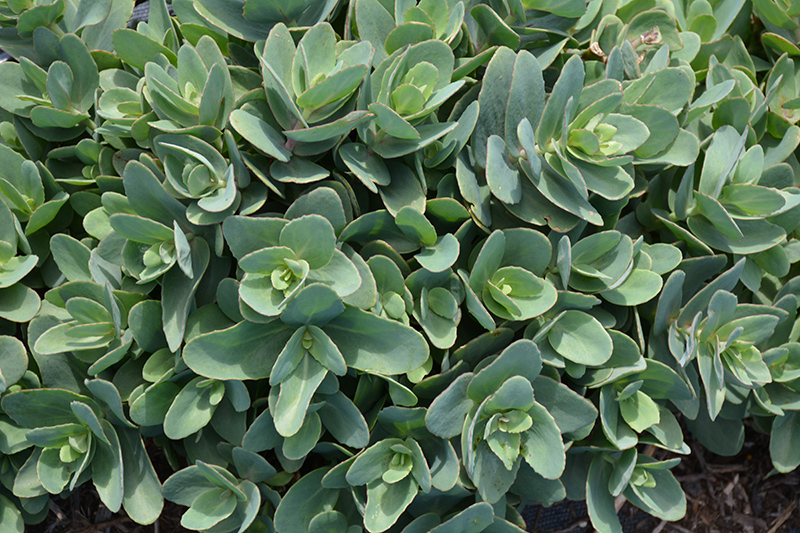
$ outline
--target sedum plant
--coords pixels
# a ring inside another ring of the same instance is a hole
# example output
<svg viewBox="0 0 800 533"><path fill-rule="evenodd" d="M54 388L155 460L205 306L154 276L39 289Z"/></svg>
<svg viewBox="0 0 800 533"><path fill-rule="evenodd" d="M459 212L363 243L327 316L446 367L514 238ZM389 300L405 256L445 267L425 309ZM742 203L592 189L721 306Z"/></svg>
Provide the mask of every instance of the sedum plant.
<svg viewBox="0 0 800 533"><path fill-rule="evenodd" d="M689 450L686 431L715 454L734 455L742 448L745 422L771 437L770 454L777 473L800 467L798 335L800 192L797 187L797 8L779 0L650 3L427 0L292 1L186 0L152 0L148 20L128 29L132 0L0 1L0 46L15 58L0 64L0 384L0 530L15 533L46 518L49 498L91 482L105 506L145 525L157 521L166 499L186 508L180 520L185 529L214 532L395 531L522 531L522 506L585 498L593 527L604 533L622 532L614 503L621 498L662 520L681 520L687 500L671 470ZM162 485L149 457L156 448L170 469Z"/></svg>

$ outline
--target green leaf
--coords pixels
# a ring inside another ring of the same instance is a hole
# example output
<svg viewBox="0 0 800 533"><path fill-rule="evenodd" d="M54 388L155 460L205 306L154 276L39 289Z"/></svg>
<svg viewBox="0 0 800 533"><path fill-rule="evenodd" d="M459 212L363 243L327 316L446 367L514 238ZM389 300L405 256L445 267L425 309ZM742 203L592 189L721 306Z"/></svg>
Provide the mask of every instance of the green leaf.
<svg viewBox="0 0 800 533"><path fill-rule="evenodd" d="M375 53L374 60L376 64L382 62L388 55L385 48L386 39L389 34L396 26L394 18L390 12L377 0L358 0L354 5L354 12L356 25L358 29L360 38L370 42Z"/></svg>
<svg viewBox="0 0 800 533"><path fill-rule="evenodd" d="M506 144L504 140L496 135L491 135L487 142L486 175L487 182L493 194L501 201L508 204L515 204L520 201L522 193L521 185L519 179L519 172L510 166L506 152Z"/></svg>
<svg viewBox="0 0 800 533"><path fill-rule="evenodd" d="M473 376L471 372L457 377L432 403L425 414L425 423L428 430L435 435L448 439L456 436L461 433L465 418L476 403L467 395L467 389Z"/></svg>
<svg viewBox="0 0 800 533"><path fill-rule="evenodd" d="M259 150L272 157L285 163L289 161L292 154L285 146L286 142L283 140L282 135L268 124L256 116L241 109L236 109L231 114L229 118L231 126L248 141Z"/></svg>
<svg viewBox="0 0 800 533"><path fill-rule="evenodd" d="M66 193L58 193L49 201L38 206L31 216L26 225L25 230L25 235L31 235L44 227L52 221L69 198Z"/></svg>
<svg viewBox="0 0 800 533"><path fill-rule="evenodd" d="M401 24L388 33L385 40L385 49L387 54L391 54L397 50L407 45L421 42L435 38L434 29L431 25L420 22L410 21Z"/></svg>
<svg viewBox="0 0 800 533"><path fill-rule="evenodd" d="M516 58L512 50L501 46L492 56L485 74L485 79L494 81L482 85L478 100L480 111L472 138L472 145L476 162L482 167L486 167L487 149L487 142L490 136L495 135L508 137L506 133L506 108L509 102L509 95L514 78L513 71Z"/></svg>
<svg viewBox="0 0 800 533"><path fill-rule="evenodd" d="M741 135L731 126L724 126L714 133L711 143L707 150L699 183L698 191L715 199L719 196L729 175L744 152L745 135Z"/></svg>
<svg viewBox="0 0 800 533"><path fill-rule="evenodd" d="M642 249L652 259L652 264L650 270L657 274L662 275L672 271L677 267L683 258L680 250L674 246L661 243L650 245L644 243Z"/></svg>
<svg viewBox="0 0 800 533"><path fill-rule="evenodd" d="M323 425L341 444L356 448L362 448L368 445L369 437L369 430L366 422L362 414L349 398L342 393L337 391L334 395L327 396L324 404L319 411Z"/></svg>
<svg viewBox="0 0 800 533"><path fill-rule="evenodd" d="M327 369L319 364L311 355L305 355L289 376L280 383L280 393L273 409L275 428L283 437L289 437L301 430L312 397L327 373Z"/></svg>
<svg viewBox="0 0 800 533"><path fill-rule="evenodd" d="M345 375L347 371L345 360L336 346L324 332L314 325L308 327L308 331L311 333L313 340L309 351L314 358L321 364L336 375L341 376Z"/></svg>
<svg viewBox="0 0 800 533"><path fill-rule="evenodd" d="M505 111L505 140L509 150L513 154L523 147L517 136L518 128L521 121L526 120L531 124L538 125L545 105L545 89L541 66L534 55L525 50L520 50L514 63L512 80Z"/></svg>
<svg viewBox="0 0 800 533"><path fill-rule="evenodd" d="M145 64L155 58L157 54L163 54L173 65L177 65L178 59L173 51L147 36L134 30L125 28L114 30L112 38L114 49L119 56L125 63L141 70L144 70Z"/></svg>
<svg viewBox="0 0 800 533"><path fill-rule="evenodd" d="M515 33L503 20L500 16L487 5L479 4L470 9L470 14L483 33L485 38L489 45L499 45L507 47L513 50L519 49L520 43L520 36Z"/></svg>
<svg viewBox="0 0 800 533"><path fill-rule="evenodd" d="M353 262L342 252L336 249L330 262L323 267L309 272L308 279L309 283L317 282L325 284L332 288L340 297L344 298L356 292L362 284L362 280L358 269Z"/></svg>
<svg viewBox="0 0 800 533"><path fill-rule="evenodd" d="M492 433L486 437L485 441L494 454L500 459L507 470L511 470L519 454L520 439L520 435L515 433L507 433L499 430Z"/></svg>
<svg viewBox="0 0 800 533"><path fill-rule="evenodd" d="M58 55L69 67L73 75L70 93L70 100L75 110L84 113L88 111L95 103L95 93L99 85L99 77L96 64L85 43L76 34L70 33L60 39L58 45Z"/></svg>
<svg viewBox="0 0 800 533"><path fill-rule="evenodd" d="M765 220L740 220L737 224L743 235L740 239L734 240L718 231L716 227L702 217L694 216L688 219L689 228L695 235L712 248L732 253L744 255L761 252L774 246L784 239L786 235L784 229Z"/></svg>
<svg viewBox="0 0 800 533"><path fill-rule="evenodd" d="M377 192L375 184L383 186L389 185L391 180L391 176L384 162L380 157L376 157L372 151L368 149L365 145L357 143L348 143L341 146L338 153L347 167L373 192Z"/></svg>
<svg viewBox="0 0 800 533"><path fill-rule="evenodd" d="M305 159L295 157L288 163L284 163L280 161L274 161L270 167L270 176L280 182L298 183L303 184L322 180L328 177L331 173L326 169Z"/></svg>
<svg viewBox="0 0 800 533"><path fill-rule="evenodd" d="M437 237L435 228L422 213L410 206L406 206L399 210L395 218L395 222L397 226L406 236L411 241L417 243L423 246L434 246L437 241Z"/></svg>
<svg viewBox="0 0 800 533"><path fill-rule="evenodd" d="M382 157L386 159L390 159L404 156L426 147L438 139L453 131L457 127L458 123L454 122L444 122L436 124L426 124L414 127L420 137L411 139L403 139L392 136L386 136L380 141L372 145L371 148Z"/></svg>
<svg viewBox="0 0 800 533"><path fill-rule="evenodd" d="M0 270L0 289L10 287L22 279L33 270L37 263L38 257L33 255L22 257L15 257L7 261Z"/></svg>
<svg viewBox="0 0 800 533"><path fill-rule="evenodd" d="M797 441L800 436L800 423L798 423L798 415L797 411L786 411L783 416L775 417L772 427L770 438L770 456L774 466L778 471L783 473L792 471L798 466L800 466L800 450L797 445Z"/></svg>
<svg viewBox="0 0 800 533"><path fill-rule="evenodd" d="M96 404L89 398L66 390L58 389L32 389L7 394L3 399L3 410L19 424L24 427L32 428L74 423L78 421L70 406L71 402L76 401L85 403L96 409Z"/></svg>
<svg viewBox="0 0 800 533"><path fill-rule="evenodd" d="M644 485L630 484L624 494L634 505L663 520L675 521L684 518L686 511L686 497L680 485L670 471L653 468L648 468L647 473L655 480L655 486L651 487ZM642 463L643 467L649 463Z"/></svg>
<svg viewBox="0 0 800 533"><path fill-rule="evenodd" d="M109 222L114 231L123 237L132 241L150 245L162 242L173 242L173 230L165 225L150 219L136 215L125 213L117 213L109 217Z"/></svg>
<svg viewBox="0 0 800 533"><path fill-rule="evenodd" d="M297 366L305 355L307 351L302 342L306 332L306 328L301 327L296 330L281 351L276 360L270 375L270 385L275 386L288 377Z"/></svg>
<svg viewBox="0 0 800 533"><path fill-rule="evenodd" d="M183 340L187 319L194 295L197 290L209 263L209 249L207 243L201 238L195 238L192 242L192 250L191 257L193 278L189 278L179 269L171 269L163 276L162 299L162 316L164 333L171 351L177 351Z"/></svg>
<svg viewBox="0 0 800 533"><path fill-rule="evenodd" d="M632 396L619 402L620 413L627 424L639 434L651 426L658 423L660 419L660 415L658 405L648 396L640 391L636 391Z"/></svg>
<svg viewBox="0 0 800 533"><path fill-rule="evenodd" d="M111 323L95 324L86 324L91 328L83 332L78 329L73 331L73 328L79 328L84 327L71 322L57 325L49 329L37 339L34 348L37 353L48 355L78 350L87 350L106 346L116 337ZM94 331L95 325L100 331Z"/></svg>
<svg viewBox="0 0 800 533"><path fill-rule="evenodd" d="M540 315L548 310L556 303L557 297L555 288L549 281L543 280L531 273L519 267L509 266L497 270L484 288L482 295L482 301L490 311L499 316L508 320L524 320Z"/></svg>
<svg viewBox="0 0 800 533"><path fill-rule="evenodd" d="M705 217L720 231L726 236L735 241L742 239L742 232L722 205L713 198L707 196L700 192L695 191L694 196L701 213Z"/></svg>
<svg viewBox="0 0 800 533"><path fill-rule="evenodd" d="M623 102L629 104L659 105L674 113L680 110L688 101L694 88L694 80L683 68L671 67L658 70L648 74L634 81L624 89L624 97Z"/></svg>
<svg viewBox="0 0 800 533"><path fill-rule="evenodd" d="M298 95L296 104L308 110L314 110L337 101L348 97L356 90L366 76L368 70L365 65L356 65L344 69L316 84Z"/></svg>
<svg viewBox="0 0 800 533"><path fill-rule="evenodd" d="M198 466L193 465L182 469L172 474L165 482L163 488L163 493L166 498L171 501L181 505L190 506L194 500L210 489L218 488L218 485L211 481Z"/></svg>
<svg viewBox="0 0 800 533"><path fill-rule="evenodd" d="M745 218L749 215L758 217L775 213L782 210L786 204L786 200L777 190L756 185L734 183L723 188L722 193L718 200L727 209L733 206L734 210L731 215L734 219Z"/></svg>
<svg viewBox="0 0 800 533"><path fill-rule="evenodd" d="M741 420L729 420L719 417L712 421L709 417L707 409L701 407L695 420L686 420L687 427L698 440L708 449L716 454L724 456L734 456L741 450L744 440L744 427Z"/></svg>
<svg viewBox="0 0 800 533"><path fill-rule="evenodd" d="M355 110L340 118L332 122L312 127L290 130L286 130L282 132L287 138L302 142L306 142L311 143L325 141L339 137L348 133L356 127L372 119L373 115L366 110Z"/></svg>
<svg viewBox="0 0 800 533"><path fill-rule="evenodd" d="M348 366L363 371L390 376L411 372L423 364L429 356L428 344L420 333L398 322L382 318L353 307L347 307L345 311L326 325L323 329L344 356Z"/></svg>
<svg viewBox="0 0 800 533"><path fill-rule="evenodd" d="M123 180L126 196L130 203L131 208L140 216L154 220L171 228L175 220L183 227L189 226L185 218L186 208L176 199L169 194L151 169L137 161L131 161L125 166Z"/></svg>
<svg viewBox="0 0 800 533"><path fill-rule="evenodd" d="M364 521L366 528L370 531L384 531L393 525L414 499L420 489L410 475L407 477L393 484L386 483L381 480L375 480L367 485L367 502L365 510Z"/></svg>
<svg viewBox="0 0 800 533"><path fill-rule="evenodd" d="M61 271L69 281L91 281L92 277L89 267L89 261L91 252L84 244L65 234L58 234L52 236L50 245L53 256Z"/></svg>
<svg viewBox="0 0 800 533"><path fill-rule="evenodd" d="M497 358L477 373L469 384L467 393L474 402L479 403L492 394L505 382L513 376L522 376L532 382L536 379L542 368L542 361L538 346L525 338L515 342L503 350Z"/></svg>
<svg viewBox="0 0 800 533"><path fill-rule="evenodd" d="M393 216L397 216L401 209L408 206L421 212L425 210L426 206L426 201L425 194L423 190L423 184L417 176L407 165L393 163L388 166L391 177L391 183L387 186L381 187L378 191L386 208ZM375 187L370 182L367 187Z"/></svg>
<svg viewBox="0 0 800 533"><path fill-rule="evenodd" d="M279 242L281 246L286 246L295 252L297 258L307 261L310 269L315 270L323 267L330 262L334 252L336 238L332 227L329 221L320 215L307 215L288 222L281 231ZM313 235L313 239L308 238Z"/></svg>
<svg viewBox="0 0 800 533"><path fill-rule="evenodd" d="M564 119L564 113L568 101L571 97L574 102L578 102L585 76L583 63L580 58L572 56L565 64L543 111L536 137L538 145L545 146L561 129Z"/></svg>
<svg viewBox="0 0 800 533"><path fill-rule="evenodd" d="M69 467L60 460L59 455L59 448L47 448L43 449L36 466L36 472L42 485L48 492L59 493L65 488L73 473Z"/></svg>
<svg viewBox="0 0 800 533"><path fill-rule="evenodd" d="M47 91L51 101L56 109L67 111L73 109L70 101L73 82L73 76L72 72L67 64L61 61L57 61L52 64L48 70L47 83Z"/></svg>
<svg viewBox="0 0 800 533"><path fill-rule="evenodd" d="M102 22L108 15L112 5L112 0L103 0L96 2L89 0L81 0L78 5L77 12L73 20L71 32L74 32L86 26L93 25Z"/></svg>
<svg viewBox="0 0 800 533"><path fill-rule="evenodd" d="M16 506L8 499L4 496L0 496L0 521L5 525L7 525L9 533L23 533L25 528L22 516Z"/></svg>
<svg viewBox="0 0 800 533"><path fill-rule="evenodd" d="M103 427L105 434L109 439L108 445L99 441L92 463L92 480L104 504L114 512L119 511L123 498L123 463L121 446L115 430L111 424L104 420Z"/></svg>
<svg viewBox="0 0 800 533"><path fill-rule="evenodd" d="M375 121L379 128L388 135L401 139L412 140L418 140L422 137L419 132L408 121L402 117L395 111L383 103L376 102L369 105L369 111L376 115Z"/></svg>
<svg viewBox="0 0 800 533"><path fill-rule="evenodd" d="M649 270L638 269L634 269L622 284L614 289L601 293L602 297L606 300L617 305L632 306L640 305L653 299L660 293L663 283L660 275Z"/></svg>
<svg viewBox="0 0 800 533"><path fill-rule="evenodd" d="M311 324L322 327L335 317L342 313L345 308L335 291L323 284L315 283L307 286L300 290L281 314L281 319L284 323L294 326L307 325Z"/></svg>
<svg viewBox="0 0 800 533"><path fill-rule="evenodd" d="M633 244L629 237L614 231L608 231L595 234L580 240L572 247L572 271L569 282L571 287L582 292L598 292L607 289L617 283L629 273L632 265L633 255Z"/></svg>
<svg viewBox="0 0 800 533"><path fill-rule="evenodd" d="M28 366L28 359L27 352L24 345L17 338L6 336L0 336L0 388L3 392L23 378Z"/></svg>
<svg viewBox="0 0 800 533"><path fill-rule="evenodd" d="M599 530L610 533L622 533L622 527L616 513L613 497L608 490L608 480L610 476L610 471L613 467L603 459L603 455L596 455L592 461L588 471L588 476L586 484L586 501L589 514L593 526Z"/></svg>
<svg viewBox="0 0 800 533"><path fill-rule="evenodd" d="M221 488L214 488L204 492L194 500L191 507L183 515L181 519L181 525L189 529L198 530L202 530L210 528L226 518L232 514L236 508L237 500L231 491Z"/></svg>
<svg viewBox="0 0 800 533"><path fill-rule="evenodd" d="M41 300L36 292L22 284L16 283L7 288L0 289L0 318L13 322L22 323L27 323L34 317L39 310L41 304Z"/></svg>
<svg viewBox="0 0 800 533"><path fill-rule="evenodd" d="M436 243L430 246L426 246L415 258L422 267L431 272L442 272L448 269L455 263L458 258L460 248L458 240L450 233L436 239Z"/></svg>
<svg viewBox="0 0 800 533"><path fill-rule="evenodd" d="M320 468L305 475L292 485L280 501L279 505L275 512L275 522L276 528L287 533L307 533L309 524L315 516L333 508L339 497L340 491L323 488L321 481L324 475L328 472L328 468Z"/></svg>
<svg viewBox="0 0 800 533"><path fill-rule="evenodd" d="M322 433L322 427L319 415L315 412L307 413L300 430L294 434L284 439L281 451L286 458L292 460L302 460L310 453L317 443Z"/></svg>
<svg viewBox="0 0 800 533"><path fill-rule="evenodd" d="M392 107L396 112L402 116L412 115L421 111L425 104L425 97L422 91L415 86L410 84L400 84L392 93ZM429 88L432 90L432 86Z"/></svg>
<svg viewBox="0 0 800 533"><path fill-rule="evenodd" d="M506 493L513 483L521 461L517 461L511 470L506 469L504 464L489 448L487 443L482 441L478 444L477 449L474 453L475 457L470 478L475 484L482 499L490 503L496 503Z"/></svg>
<svg viewBox="0 0 800 533"><path fill-rule="evenodd" d="M42 450L35 448L28 458L19 469L13 481L13 491L15 495L21 495L17 497L33 498L47 493L38 477L37 466Z"/></svg>
<svg viewBox="0 0 800 533"><path fill-rule="evenodd" d="M572 183L561 176L545 168L538 172L531 164L523 164L522 167L528 178L540 193L548 200L560 208L595 225L602 225L602 218L593 207L575 187ZM520 124L520 141L528 152L532 153L531 158L537 158L535 151L531 151L533 135L528 122L524 119ZM523 134L523 128L528 131Z"/></svg>
<svg viewBox="0 0 800 533"><path fill-rule="evenodd" d="M556 321L548 333L548 340L550 344L559 354L573 362L580 364L596 366L605 363L611 356L613 349L613 344L610 336L595 318L585 313L575 310L564 311Z"/></svg>
<svg viewBox="0 0 800 533"><path fill-rule="evenodd" d="M285 324L277 319L265 324L258 324L250 322L242 322L227 329L199 335L191 339L184 348L183 355L187 365L198 374L211 378L224 380L233 379L267 379L278 355L296 328Z"/></svg>
<svg viewBox="0 0 800 533"><path fill-rule="evenodd" d="M635 149L636 155L642 157L652 157L666 149L674 140L679 132L679 125L677 119L668 109L655 105L629 105L622 108L625 112L642 122L647 128L649 135L645 141Z"/></svg>
<svg viewBox="0 0 800 533"><path fill-rule="evenodd" d="M433 533L478 533L484 530L492 524L495 519L493 510L490 504L486 502L482 502L471 505L442 524L430 530Z"/></svg>
<svg viewBox="0 0 800 533"><path fill-rule="evenodd" d="M533 419L533 424L530 429L521 433L521 441L520 454L536 473L547 479L558 479L564 471L566 458L560 431L554 419L542 405L535 403L527 412Z"/></svg>
<svg viewBox="0 0 800 533"><path fill-rule="evenodd" d="M210 402L211 387L198 387L199 382L203 381L203 377L196 377L184 386L175 398L164 419L164 431L169 438L177 440L185 438L195 433L207 425L210 421L215 408Z"/></svg>
<svg viewBox="0 0 800 533"><path fill-rule="evenodd" d="M469 277L469 285L471 289L477 293L482 292L485 285L488 281L500 267L505 248L505 238L503 232L499 230L495 230L485 241L481 250L476 259Z"/></svg>

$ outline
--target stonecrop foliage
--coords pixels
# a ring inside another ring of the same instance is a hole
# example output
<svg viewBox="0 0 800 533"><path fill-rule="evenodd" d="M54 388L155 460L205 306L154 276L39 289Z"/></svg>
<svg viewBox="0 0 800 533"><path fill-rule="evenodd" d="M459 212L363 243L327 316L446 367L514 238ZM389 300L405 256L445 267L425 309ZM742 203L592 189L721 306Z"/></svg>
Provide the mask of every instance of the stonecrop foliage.
<svg viewBox="0 0 800 533"><path fill-rule="evenodd" d="M800 142L800 3L783 0L177 0L152 0L148 21L127 29L134 0L1 0L0 46L15 58L0 65L0 532L14 533L45 519L50 499L91 481L105 506L145 525L159 518L165 499L184 506L183 527L208 532L513 532L525 527L520 506L586 499L593 527L604 533L623 531L614 508L618 496L662 520L679 520L687 501L670 469L689 451L682 427L714 453L733 456L743 446L744 420L771 436L770 455L778 473L800 466L800 167L795 152ZM160 481L150 458L156 448L174 473Z"/></svg>

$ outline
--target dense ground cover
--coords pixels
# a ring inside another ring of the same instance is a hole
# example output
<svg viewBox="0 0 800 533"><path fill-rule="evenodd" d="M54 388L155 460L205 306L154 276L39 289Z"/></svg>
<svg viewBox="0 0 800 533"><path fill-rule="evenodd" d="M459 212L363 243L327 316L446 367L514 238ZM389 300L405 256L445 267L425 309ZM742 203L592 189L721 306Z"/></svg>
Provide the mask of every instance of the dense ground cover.
<svg viewBox="0 0 800 533"><path fill-rule="evenodd" d="M128 28L133 0L0 1L0 46L16 59L0 64L0 510L1 533L46 521L47 528L175 527L204 531L466 531L520 531L525 506L584 501L592 528L621 532L618 510L641 509L643 524L691 521L694 529L747 522L775 527L792 503L769 497L765 465L784 475L800 465L800 330L797 326L800 207L798 37L800 6L780 0L607 0L521 1L405 0L301 1L183 0L151 2L147 21ZM724 484L725 499L705 497L693 476L719 477L704 449L720 456L757 457L759 467Z"/></svg>

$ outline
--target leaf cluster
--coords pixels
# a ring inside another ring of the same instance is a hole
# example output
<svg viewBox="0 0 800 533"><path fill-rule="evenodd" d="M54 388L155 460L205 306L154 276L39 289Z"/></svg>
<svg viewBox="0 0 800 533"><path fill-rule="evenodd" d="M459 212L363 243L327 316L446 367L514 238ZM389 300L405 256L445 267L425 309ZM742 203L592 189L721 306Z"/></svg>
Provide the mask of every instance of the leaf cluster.
<svg viewBox="0 0 800 533"><path fill-rule="evenodd" d="M619 496L662 520L680 520L687 499L671 470L688 452L684 428L714 453L734 456L742 447L745 420L771 437L770 453L777 472L800 467L800 329L796 328L800 303L800 125L799 8L783 0L560 0L172 0L151 0L148 20L128 29L133 0L0 0L0 46L15 58L0 65L0 455L0 530L14 532L45 519L49 499L91 481L105 506L145 525L155 522L166 499L186 507L181 525L205 532L523 531L520 506L584 498L597 531L622 532L614 502ZM158 446L174 472L161 484L147 453Z"/></svg>

